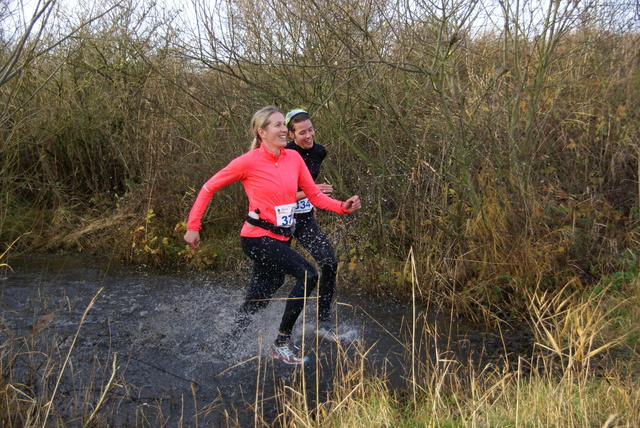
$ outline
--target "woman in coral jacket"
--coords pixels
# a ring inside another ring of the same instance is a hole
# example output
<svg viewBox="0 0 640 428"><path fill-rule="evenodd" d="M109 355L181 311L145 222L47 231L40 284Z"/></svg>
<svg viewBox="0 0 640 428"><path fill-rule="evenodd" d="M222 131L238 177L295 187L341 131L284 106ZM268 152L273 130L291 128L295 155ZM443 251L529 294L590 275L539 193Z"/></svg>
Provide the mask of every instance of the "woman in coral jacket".
<svg viewBox="0 0 640 428"><path fill-rule="evenodd" d="M343 214L351 213L361 208L359 197L355 195L343 202L331 198L318 189L302 158L297 152L285 149L288 131L281 110L273 106L268 106L256 111L251 122L251 128L254 139L250 151L236 158L207 181L202 187L190 212L184 239L194 249L199 248L201 219L214 193L221 188L236 181L241 181L249 200L249 215L240 232L242 249L254 262L250 285L241 310L249 316L265 306L281 284L276 279L283 273L296 277L296 282L288 297L278 335L271 348L271 355L289 364L303 364L307 359L299 355L299 348L292 343L291 334L295 323L304 306L304 298L309 297L317 284L318 274L317 269L301 255L290 247L297 191L299 187L315 207Z"/></svg>

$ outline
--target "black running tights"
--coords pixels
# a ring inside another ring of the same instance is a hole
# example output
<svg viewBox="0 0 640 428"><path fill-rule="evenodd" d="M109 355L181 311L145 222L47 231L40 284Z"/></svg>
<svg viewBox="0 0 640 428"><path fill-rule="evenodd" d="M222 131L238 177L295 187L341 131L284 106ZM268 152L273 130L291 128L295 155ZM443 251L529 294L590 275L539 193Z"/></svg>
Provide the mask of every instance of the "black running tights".
<svg viewBox="0 0 640 428"><path fill-rule="evenodd" d="M281 334L290 335L293 329L294 325L304 306L304 298L309 297L315 288L318 280L318 273L315 267L302 256L290 247L290 240L285 242L269 237L261 237L255 238L241 237L241 243L244 253L254 261L250 284L241 311L247 314L253 314L259 310L266 307L274 294L282 284L281 278L285 275L290 275L296 278L296 282L288 297L279 330Z"/></svg>

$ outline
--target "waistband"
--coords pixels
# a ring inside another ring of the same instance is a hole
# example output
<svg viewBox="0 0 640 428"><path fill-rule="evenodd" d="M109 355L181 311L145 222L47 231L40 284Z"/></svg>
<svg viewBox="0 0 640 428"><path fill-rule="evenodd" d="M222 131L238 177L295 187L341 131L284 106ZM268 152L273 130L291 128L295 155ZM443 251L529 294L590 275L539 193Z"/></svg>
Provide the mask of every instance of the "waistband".
<svg viewBox="0 0 640 428"><path fill-rule="evenodd" d="M259 218L259 209L257 209L253 212L250 212L247 216L246 220L250 225L255 226L286 237L292 238L295 230L295 218L292 226L288 227L280 227L273 224L263 219Z"/></svg>

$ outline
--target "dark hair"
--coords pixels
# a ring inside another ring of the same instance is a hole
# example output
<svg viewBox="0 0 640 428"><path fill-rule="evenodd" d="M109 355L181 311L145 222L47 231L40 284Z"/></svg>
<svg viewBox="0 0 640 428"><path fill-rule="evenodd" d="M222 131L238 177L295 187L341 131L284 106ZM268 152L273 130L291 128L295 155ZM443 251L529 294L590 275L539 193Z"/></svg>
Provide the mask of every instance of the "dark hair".
<svg viewBox="0 0 640 428"><path fill-rule="evenodd" d="M290 132L294 132L295 131L294 126L297 122L298 123L311 119L310 115L306 112L304 111L300 111L302 112L298 113L291 117L287 124L286 123L287 128Z"/></svg>

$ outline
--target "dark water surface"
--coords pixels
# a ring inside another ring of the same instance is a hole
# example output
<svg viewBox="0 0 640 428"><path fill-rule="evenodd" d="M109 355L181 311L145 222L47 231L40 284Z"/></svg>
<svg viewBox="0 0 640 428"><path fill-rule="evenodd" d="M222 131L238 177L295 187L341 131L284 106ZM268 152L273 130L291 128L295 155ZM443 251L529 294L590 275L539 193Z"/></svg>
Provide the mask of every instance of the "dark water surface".
<svg viewBox="0 0 640 428"><path fill-rule="evenodd" d="M230 327L234 312L241 303L248 280L238 273L163 274L143 267L111 266L107 263L90 257L39 256L9 260L11 268L0 272L2 327L0 338L16 354L13 379L34 394L47 394L56 389L57 410L66 418L91 413L112 373L113 358L117 355L116 385L110 389L107 402L100 415L101 421L120 426L176 426L181 425L226 426L228 421L244 426L277 425L279 385L297 385L303 382L310 406L325 399L345 362L351 359L366 362L367 370L384 374L393 387L405 388L413 367L404 344L411 329L413 310L412 306L370 296L361 291L338 286L336 310L339 332L350 339L339 344L317 339L313 333L315 305L311 300L303 318L298 321L293 336L298 343L303 343L311 362L303 368L287 365L268 356L268 348L275 337L284 306L283 300L292 285L288 281L267 309L258 314L233 351L222 348L221 338ZM417 308L419 331L432 333L416 341L420 359L433 358L437 350L445 347L462 360L470 355L487 355L486 346L493 335L474 326L431 314L423 308ZM71 357L56 388L59 369L53 376L46 370L52 360L62 363L67 355ZM26 348L39 351L36 358L27 358ZM502 339L494 347L501 353L504 346ZM48 373L49 379L45 386L40 379Z"/></svg>

